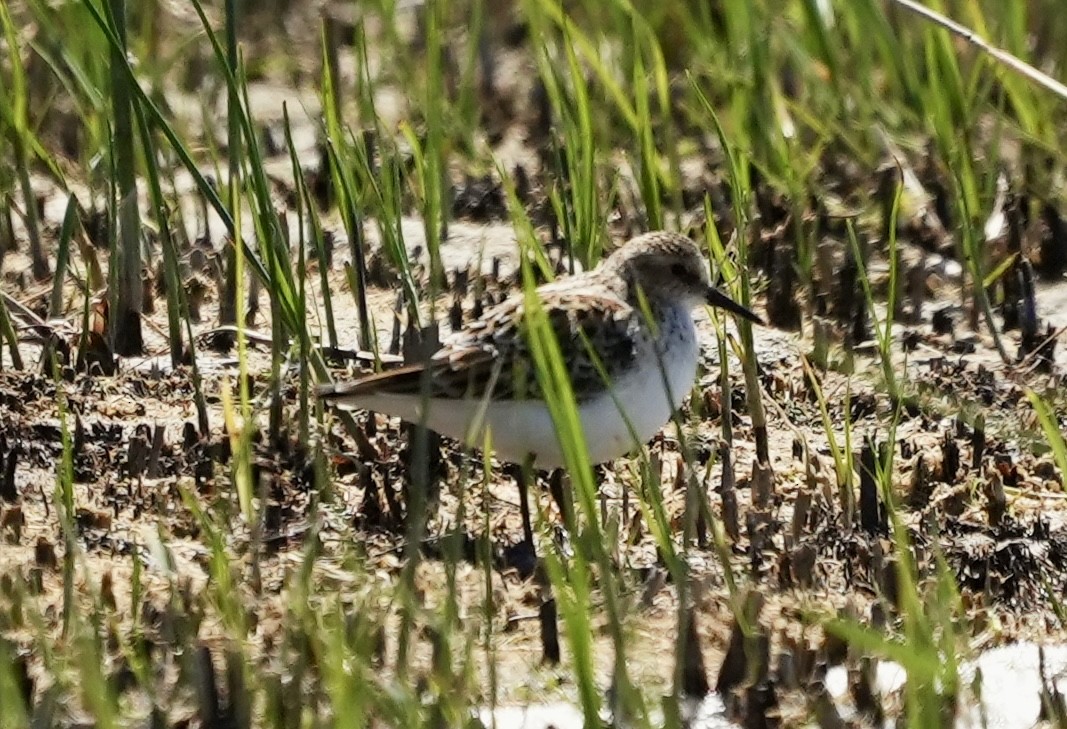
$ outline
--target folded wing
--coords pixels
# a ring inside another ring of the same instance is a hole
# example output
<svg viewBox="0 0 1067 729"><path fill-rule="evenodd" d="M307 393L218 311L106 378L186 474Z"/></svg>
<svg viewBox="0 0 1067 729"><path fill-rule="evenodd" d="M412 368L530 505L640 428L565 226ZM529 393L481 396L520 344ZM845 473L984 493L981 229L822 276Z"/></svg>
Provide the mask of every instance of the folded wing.
<svg viewBox="0 0 1067 729"><path fill-rule="evenodd" d="M481 398L487 395L494 400L517 400L541 397L523 325L524 305L521 297L514 297L488 310L482 318L450 336L427 363L410 365L365 377L353 382L327 386L320 390L320 396L330 399L349 398L382 393L419 395L427 387L429 397L444 399ZM609 292L570 289L554 290L549 287L542 291L543 307L564 356L576 398L580 401L604 390L602 370L611 380L634 361L641 340L649 335L642 317L631 307ZM599 362L591 353L592 348L599 352Z"/></svg>

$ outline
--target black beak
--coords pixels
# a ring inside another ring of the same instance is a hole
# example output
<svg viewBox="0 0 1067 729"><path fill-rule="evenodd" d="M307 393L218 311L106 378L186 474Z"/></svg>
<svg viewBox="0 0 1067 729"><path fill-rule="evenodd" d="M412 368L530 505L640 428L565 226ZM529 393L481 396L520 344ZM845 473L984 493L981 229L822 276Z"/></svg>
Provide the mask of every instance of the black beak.
<svg viewBox="0 0 1067 729"><path fill-rule="evenodd" d="M737 303L714 287L709 286L706 295L706 301L708 305L719 308L757 324L763 325L764 323L760 317L747 308Z"/></svg>

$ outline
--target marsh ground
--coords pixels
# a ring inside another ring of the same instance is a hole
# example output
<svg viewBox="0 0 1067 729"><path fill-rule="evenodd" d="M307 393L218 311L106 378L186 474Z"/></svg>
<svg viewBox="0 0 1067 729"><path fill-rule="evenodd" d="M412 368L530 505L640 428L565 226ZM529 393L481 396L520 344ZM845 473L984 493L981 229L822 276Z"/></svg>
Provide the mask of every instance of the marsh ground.
<svg viewBox="0 0 1067 729"><path fill-rule="evenodd" d="M53 280L31 276L25 218L15 213L0 272L7 304L20 334L21 368L5 348L0 383L0 630L34 717L61 725L100 720L96 689L112 699L116 715L175 725L295 724L344 711L345 685L371 692L358 711L403 724L399 696L419 707L578 700L582 685L566 638L560 666L545 662L544 606L559 584L542 572L526 578L514 480L507 469L445 441L432 460L432 493L416 571L408 576L411 480L409 431L379 415L358 417L359 438L301 398L303 363L294 346L280 352L273 335L273 289L245 283L246 350L220 322L232 246L188 174L175 165L172 202L182 240L182 283L199 316L189 318L197 365L172 366L162 265L148 258L143 355L114 358L104 344L81 339L107 315L87 282L94 261L107 271L107 235L93 248L89 224L62 288L59 317L48 315ZM614 568L629 679L649 698L669 694L695 650L704 663L683 673L721 676L733 717L751 726L798 721L816 711L811 686L826 665L860 657L823 629L832 616L899 632L901 555L878 483L891 483L892 508L910 542L919 599L954 626L950 642L962 653L1020 639L1061 639L1060 601L1067 583L1067 499L1053 449L1027 391L1037 392L1062 431L1063 291L1054 263L1066 248L1058 189L1039 197L1023 163L1004 176L1014 196L999 195L992 181L982 199L994 327L979 312L951 221L951 177L937 151L914 142L895 160L904 181L921 173L921 205L905 194L897 227L902 296L884 352L876 345L892 274L880 217L889 157L827 143L814 120L803 119L820 143L809 199L790 195L753 160L748 276L770 326L756 330L753 350L766 420L768 463L760 470L734 325L704 320L705 367L689 407L638 457L596 469L600 516ZM455 153L445 170L448 231L439 250L450 291L418 308L442 326L518 288L516 226L498 170L507 171L551 258L565 269L570 244L560 230L560 169L553 159L530 26L509 15L490 18L492 81L475 93L476 152ZM409 170L394 219L371 208L353 244L343 214L325 193L318 213L334 254L308 254L306 325L319 347L331 317L338 345L325 352L334 377L373 365L358 345L360 313L348 274L357 245L367 261L367 303L379 346L399 358L406 332L420 332L404 303L388 229L400 230L416 282L425 285L430 249L420 207L426 181ZM292 158L326 191L335 184L321 140L318 16L294 5L272 17L251 14L242 41L257 78L248 82L249 109L262 140L275 205L293 242L303 240ZM221 86L194 16L161 6L169 30L157 48L184 63L185 79L160 69L154 88L206 161L226 139ZM79 165L88 133L62 98L34 93L40 138L65 175L32 170L47 252L54 257L70 191L86 211L106 207L106 185ZM724 156L706 128L676 146L672 223L706 237L708 210L731 255L736 249ZM416 10L369 12L360 27L357 7L326 7L334 27L366 31L369 75L424 62ZM647 224L649 216L634 156L607 149L596 164L612 169L602 221L608 248ZM618 636L596 579L586 603L597 687L605 692L613 680ZM756 626L770 665L724 661L744 594L762 595ZM403 130L423 101L394 77L374 90L376 130ZM573 553L545 477L537 488L542 552ZM683 546L689 488L705 493L713 518L709 536ZM689 568L683 606L660 543L663 529ZM247 461L254 486L253 521L242 516L234 449ZM359 46L340 46L339 86L359 86ZM489 74L462 75L470 43L458 42L446 65L452 84ZM1019 332L1019 310L1036 301L1040 351ZM242 372L247 374L250 420L228 425ZM63 531L62 475L65 455L71 459L72 532ZM888 477L875 477L867 456L883 446L893 453ZM1043 274L1033 295L1002 280L1026 281L1022 261ZM28 26L19 39L45 47L49 28ZM849 235L856 228L868 248L859 273ZM366 98L353 98L352 126L368 126ZM257 238L255 210L245 202L245 237ZM724 351L732 388L724 398L720 377ZM945 573L959 589L941 607ZM291 146L284 143L282 100L290 115ZM1054 157L1040 179L1061 180ZM792 111L800 119L806 96L797 90ZM769 467L771 491L753 499ZM150 209L148 185L141 179L139 204ZM1004 166L1023 156L1005 143ZM731 443L724 450L724 416L731 420ZM43 56L26 45L31 71ZM397 157L417 169L409 148Z"/></svg>

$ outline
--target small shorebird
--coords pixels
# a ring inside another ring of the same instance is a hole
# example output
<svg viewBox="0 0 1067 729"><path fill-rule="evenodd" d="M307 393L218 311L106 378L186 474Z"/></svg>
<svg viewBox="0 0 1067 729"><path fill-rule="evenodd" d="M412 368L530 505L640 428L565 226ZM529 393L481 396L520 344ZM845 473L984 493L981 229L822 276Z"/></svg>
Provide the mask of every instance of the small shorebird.
<svg viewBox="0 0 1067 729"><path fill-rule="evenodd" d="M592 271L542 285L536 290L565 361L592 463L611 461L642 445L660 430L688 395L695 381L700 350L691 310L707 304L757 323L762 319L711 285L707 267L696 245L684 235L654 231L629 240ZM428 362L406 366L345 383L327 385L317 390L320 397L341 407L376 411L417 423L446 436L479 445L488 429L495 454L502 460L549 469L564 466L564 456L550 412L541 395L523 327L524 296L520 293L485 311L484 315L448 337ZM529 513L523 513L525 536L529 539Z"/></svg>

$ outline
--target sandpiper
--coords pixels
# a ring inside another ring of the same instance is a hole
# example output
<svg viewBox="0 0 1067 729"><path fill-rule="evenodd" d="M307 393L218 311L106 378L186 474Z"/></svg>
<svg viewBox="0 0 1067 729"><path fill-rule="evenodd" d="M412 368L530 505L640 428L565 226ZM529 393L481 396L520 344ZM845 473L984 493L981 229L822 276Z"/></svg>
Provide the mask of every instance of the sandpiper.
<svg viewBox="0 0 1067 729"><path fill-rule="evenodd" d="M658 433L689 394L696 378L700 349L691 310L706 304L760 324L762 319L709 284L708 268L696 245L686 236L663 231L644 234L625 243L593 270L539 286L537 292L565 360L592 464L613 460L633 450ZM521 293L485 311L484 315L448 337L428 362L406 366L345 383L320 387L319 396L344 408L373 410L426 426L440 434L480 446L487 431L498 459L549 469L564 466L564 456L551 415L538 386L523 325L524 298ZM528 532L529 514L523 513L524 526Z"/></svg>

